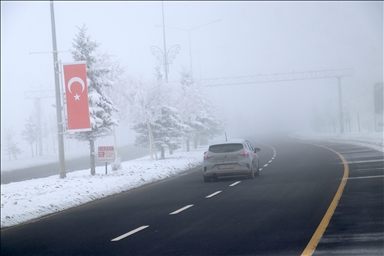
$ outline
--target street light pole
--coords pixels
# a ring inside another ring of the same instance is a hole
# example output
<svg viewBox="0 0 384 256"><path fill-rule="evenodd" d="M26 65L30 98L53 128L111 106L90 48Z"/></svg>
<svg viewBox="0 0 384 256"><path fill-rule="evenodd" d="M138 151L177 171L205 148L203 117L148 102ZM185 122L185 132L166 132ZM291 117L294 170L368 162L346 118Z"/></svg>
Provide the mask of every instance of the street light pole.
<svg viewBox="0 0 384 256"><path fill-rule="evenodd" d="M341 81L341 77L339 76L337 77L338 81L338 85L339 101L339 110L340 126L340 133L343 134L344 132L344 121L342 101L342 94Z"/></svg>
<svg viewBox="0 0 384 256"><path fill-rule="evenodd" d="M165 77L165 81L168 82L167 66L167 62L166 45L165 28L164 13L163 0L162 3L162 13L163 29L163 33L164 49L164 69Z"/></svg>
<svg viewBox="0 0 384 256"><path fill-rule="evenodd" d="M189 44L190 62L190 66L192 74L193 74L192 59L191 40L190 36L190 32L197 29L211 24L217 22L221 21L221 19L218 19L211 22L189 29L187 29L172 27L166 26L166 28L170 28L173 29L186 31L188 32ZM163 27L165 26L163 21ZM164 15L163 18L164 20ZM155 26L158 27L160 26Z"/></svg>
<svg viewBox="0 0 384 256"><path fill-rule="evenodd" d="M50 1L51 21L52 35L53 51L54 73L55 81L56 103L57 124L58 132L58 142L59 152L60 174L60 178L66 178L65 162L64 153L63 130L61 102L60 87L59 80L58 57L56 39L55 22L54 11L53 0Z"/></svg>

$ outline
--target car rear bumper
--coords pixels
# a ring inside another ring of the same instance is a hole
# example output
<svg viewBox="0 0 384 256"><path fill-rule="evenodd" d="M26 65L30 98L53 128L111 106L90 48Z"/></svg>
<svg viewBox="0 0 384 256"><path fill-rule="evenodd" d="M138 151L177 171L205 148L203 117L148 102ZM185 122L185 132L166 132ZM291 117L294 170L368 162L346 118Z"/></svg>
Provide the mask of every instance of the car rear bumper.
<svg viewBox="0 0 384 256"><path fill-rule="evenodd" d="M213 168L209 168L209 166L203 166L203 175L206 177L217 177L228 176L243 175L247 175L251 174L252 170L251 168L239 166L237 166L241 168L227 169L219 169L218 166L214 166Z"/></svg>

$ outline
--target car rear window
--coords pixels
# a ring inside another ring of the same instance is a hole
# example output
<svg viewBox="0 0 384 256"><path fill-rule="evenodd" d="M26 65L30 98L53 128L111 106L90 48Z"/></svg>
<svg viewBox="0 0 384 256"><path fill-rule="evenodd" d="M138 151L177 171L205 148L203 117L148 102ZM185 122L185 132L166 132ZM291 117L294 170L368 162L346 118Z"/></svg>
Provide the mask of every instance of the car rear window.
<svg viewBox="0 0 384 256"><path fill-rule="evenodd" d="M234 152L243 149L243 145L241 144L235 143L237 144L222 144L214 145L210 146L209 151L215 153L219 153Z"/></svg>

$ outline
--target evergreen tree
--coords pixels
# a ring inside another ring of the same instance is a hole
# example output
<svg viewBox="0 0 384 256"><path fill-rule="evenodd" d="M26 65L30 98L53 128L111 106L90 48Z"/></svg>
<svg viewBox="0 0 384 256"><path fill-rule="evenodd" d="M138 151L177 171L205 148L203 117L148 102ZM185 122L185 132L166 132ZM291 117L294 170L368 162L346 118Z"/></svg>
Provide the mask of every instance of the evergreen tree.
<svg viewBox="0 0 384 256"><path fill-rule="evenodd" d="M176 100L177 107L180 109L180 114L182 122L184 125L184 129L183 129L186 148L188 152L190 149L190 141L193 137L193 132L194 130L193 125L196 118L196 111L199 106L196 100L199 96L195 89L195 81L192 76L191 72L189 72L185 69L183 69L180 74L181 74L180 84L181 86L181 90L179 94L179 100Z"/></svg>
<svg viewBox="0 0 384 256"><path fill-rule="evenodd" d="M165 155L165 150L167 147L172 155L173 151L179 148L182 142L182 131L183 125L181 122L179 115L178 110L172 107L167 106L163 106L161 109L161 113L156 121L150 124L151 129L153 137L153 140L157 150L160 150L161 154L161 159L164 159ZM149 134L147 125L143 122L135 124L134 129L138 134L134 143L138 146L149 147Z"/></svg>
<svg viewBox="0 0 384 256"><path fill-rule="evenodd" d="M83 26L82 28L79 28L79 34L77 34L72 45L75 48L71 51L74 61L86 61L88 89L89 103L91 126L91 131L70 133L67 135L71 138L74 138L81 141L88 141L90 148L91 170L91 175L95 175L95 148L94 143L97 138L109 135L113 130L113 126L118 124L117 120L112 116L117 111L111 99L107 95L106 90L113 85L113 81L108 75L111 69L112 68L104 65L107 61L102 58L110 58L106 55L99 55L95 52L99 45L86 34L87 29Z"/></svg>
<svg viewBox="0 0 384 256"><path fill-rule="evenodd" d="M195 134L194 147L196 148L198 144L202 141L207 142L208 139L213 139L217 135L218 135L224 131L224 123L221 118L217 115L214 105L209 102L204 100L202 103L202 108L205 110L200 112L195 121L202 125L194 126Z"/></svg>
<svg viewBox="0 0 384 256"><path fill-rule="evenodd" d="M159 129L154 130L155 138L155 143L161 151L161 158L164 158L164 152L166 146L169 150L171 155L174 149L175 150L179 148L182 142L183 130L184 126L181 121L179 114L179 111L175 108L167 106L163 106L161 110L161 114L160 118L155 122L159 125Z"/></svg>
<svg viewBox="0 0 384 256"><path fill-rule="evenodd" d="M184 131L187 151L190 151L190 140L194 140L194 147L196 148L199 143L203 140L211 139L222 132L224 128L224 123L215 111L215 106L208 101L206 99L201 88L195 82L195 80L189 71L183 69L180 74L181 74L180 85L181 85L180 98L178 106L181 113L181 118L184 125Z"/></svg>
<svg viewBox="0 0 384 256"><path fill-rule="evenodd" d="M169 99L170 89L166 84L163 84L161 79L157 79L157 81L149 81L145 82L141 79L137 79L129 78L127 86L124 95L127 102L130 102L124 110L129 112L130 118L133 124L133 128L138 134L136 140L136 144L144 147L148 147L150 151L150 159L153 160L153 155L154 153L157 160L157 156L155 148L154 137L152 129L156 124L155 123L161 114L161 109Z"/></svg>

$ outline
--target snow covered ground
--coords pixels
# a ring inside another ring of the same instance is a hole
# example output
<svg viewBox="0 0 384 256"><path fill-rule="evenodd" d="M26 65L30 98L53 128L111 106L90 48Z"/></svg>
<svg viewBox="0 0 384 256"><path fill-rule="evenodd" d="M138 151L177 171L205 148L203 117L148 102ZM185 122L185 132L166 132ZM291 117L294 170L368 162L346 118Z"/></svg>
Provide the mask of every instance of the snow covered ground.
<svg viewBox="0 0 384 256"><path fill-rule="evenodd" d="M383 142L384 132L358 133L348 133L344 134L336 133L323 133L303 132L293 134L290 136L302 140L323 140L335 142L339 142L343 143L360 145L380 151L384 152L384 140Z"/></svg>
<svg viewBox="0 0 384 256"><path fill-rule="evenodd" d="M150 161L148 156L122 163L122 169L115 171L108 169L108 173L105 175L105 167L97 167L95 176L90 175L90 169L67 173L66 179L60 179L58 175L45 178L31 180L1 185L1 228L12 226L89 202L95 200L135 188L139 187L143 185L170 177L201 164L203 153L207 148L203 146L185 153L181 150L175 151L172 156L167 156L165 160ZM305 140L328 140L336 142L340 142L351 143L373 148L377 150L384 151L383 138L383 133L330 134L321 134L300 132L291 136L293 137ZM38 157L31 161L27 159L23 160L22 164L15 161L8 162L7 170L12 170L12 163L21 167L22 165L44 163L54 161L58 158L46 157L42 157L40 161ZM68 155L65 157L73 157L79 155L73 152L73 155Z"/></svg>
<svg viewBox="0 0 384 256"><path fill-rule="evenodd" d="M61 179L56 175L45 178L10 183L1 185L1 228L12 226L89 202L138 187L143 185L170 177L201 164L206 147L198 147L197 149L193 149L189 152L175 151L173 155L167 155L165 160L150 160L149 156L144 157L122 163L122 168L116 171L112 171L109 165L105 175L105 166L96 167L96 175L92 176L89 169L66 173L66 179ZM36 158L31 162L36 165Z"/></svg>

